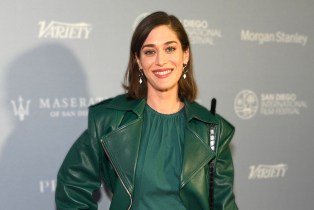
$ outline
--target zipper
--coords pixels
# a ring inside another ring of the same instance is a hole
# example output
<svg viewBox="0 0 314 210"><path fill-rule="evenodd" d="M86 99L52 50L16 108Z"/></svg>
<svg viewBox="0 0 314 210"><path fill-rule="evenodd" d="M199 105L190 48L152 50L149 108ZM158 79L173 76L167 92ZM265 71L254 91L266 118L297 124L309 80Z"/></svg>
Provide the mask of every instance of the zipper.
<svg viewBox="0 0 314 210"><path fill-rule="evenodd" d="M127 188L121 177L118 172L115 166L113 165L115 164L112 164L113 167L116 172L116 173L118 176L118 177L127 193L129 197L131 202L127 210L130 210L133 203L131 194ZM102 144L103 149L105 152L111 163L113 163L112 159L111 158L107 151L103 142L103 140L99 140L101 141L101 146Z"/></svg>
<svg viewBox="0 0 314 210"><path fill-rule="evenodd" d="M215 130L216 126L212 125L209 126L209 132L210 140L209 144L210 142L210 147L214 152L216 149L216 131L215 133L216 129Z"/></svg>
<svg viewBox="0 0 314 210"><path fill-rule="evenodd" d="M215 160L212 160L209 165L209 206L210 210L214 209L214 182L215 164ZM209 141L210 147L215 153L217 140L216 137L216 126L212 124L210 124L209 127Z"/></svg>

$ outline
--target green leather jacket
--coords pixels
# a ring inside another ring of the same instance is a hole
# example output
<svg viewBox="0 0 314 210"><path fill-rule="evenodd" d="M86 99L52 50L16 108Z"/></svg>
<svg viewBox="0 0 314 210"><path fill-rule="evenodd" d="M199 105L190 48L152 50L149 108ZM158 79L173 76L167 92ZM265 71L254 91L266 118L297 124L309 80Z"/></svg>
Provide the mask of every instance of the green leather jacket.
<svg viewBox="0 0 314 210"><path fill-rule="evenodd" d="M135 173L143 119L143 111L147 100L127 100L126 95L122 95L106 100L89 108L88 128L73 145L67 155L58 173L56 192L55 196L57 208L61 210L97 209L97 203L93 198L93 192L100 188L102 179L113 194L110 210L127 210L131 208L134 188ZM215 160L214 189L214 200L215 210L237 210L233 190L233 164L229 144L234 132L234 127L218 115L213 115L205 108L196 103L185 102L185 108L187 119L185 135L185 144L183 150L183 160L180 189L180 197L188 210L209 210L209 163ZM217 148L215 152L209 147L209 124L217 126Z"/></svg>

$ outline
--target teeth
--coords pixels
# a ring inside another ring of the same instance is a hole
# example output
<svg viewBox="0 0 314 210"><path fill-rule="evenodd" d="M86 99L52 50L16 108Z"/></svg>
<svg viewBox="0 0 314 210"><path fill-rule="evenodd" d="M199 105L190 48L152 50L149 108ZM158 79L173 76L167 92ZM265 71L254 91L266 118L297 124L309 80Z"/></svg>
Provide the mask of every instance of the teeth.
<svg viewBox="0 0 314 210"><path fill-rule="evenodd" d="M163 75L167 74L171 72L171 70L166 70L168 71L162 71L154 72L154 74L159 75Z"/></svg>

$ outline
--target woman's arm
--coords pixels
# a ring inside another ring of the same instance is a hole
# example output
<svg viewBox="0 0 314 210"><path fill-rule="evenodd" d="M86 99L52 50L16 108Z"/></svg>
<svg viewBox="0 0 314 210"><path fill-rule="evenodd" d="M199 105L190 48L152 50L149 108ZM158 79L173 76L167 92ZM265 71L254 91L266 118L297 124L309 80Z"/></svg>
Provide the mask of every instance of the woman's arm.
<svg viewBox="0 0 314 210"><path fill-rule="evenodd" d="M234 134L235 129L232 125L222 118L218 117L221 119L218 127L219 131L219 135L217 141L218 141L217 150L217 154L215 171L214 180L214 205L215 209L224 210L238 210L238 208L235 201L235 197L233 191L234 173L234 169L232 157L230 148L229 144Z"/></svg>
<svg viewBox="0 0 314 210"><path fill-rule="evenodd" d="M99 189L101 185L101 164L102 152L98 141L93 119L91 114L89 114L89 121L88 129L78 138L69 151L64 160L58 173L57 180L57 186L55 195L56 205L59 210L75 210L82 209L97 210L97 202L93 198L93 193Z"/></svg>

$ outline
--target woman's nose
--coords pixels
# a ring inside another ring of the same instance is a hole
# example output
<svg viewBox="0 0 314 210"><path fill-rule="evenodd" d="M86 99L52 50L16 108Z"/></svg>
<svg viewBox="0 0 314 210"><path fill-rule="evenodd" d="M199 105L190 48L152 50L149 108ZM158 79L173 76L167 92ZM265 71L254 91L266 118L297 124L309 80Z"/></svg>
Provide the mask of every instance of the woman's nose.
<svg viewBox="0 0 314 210"><path fill-rule="evenodd" d="M158 52L156 58L156 64L161 66L165 64L167 60L166 55L164 52Z"/></svg>

